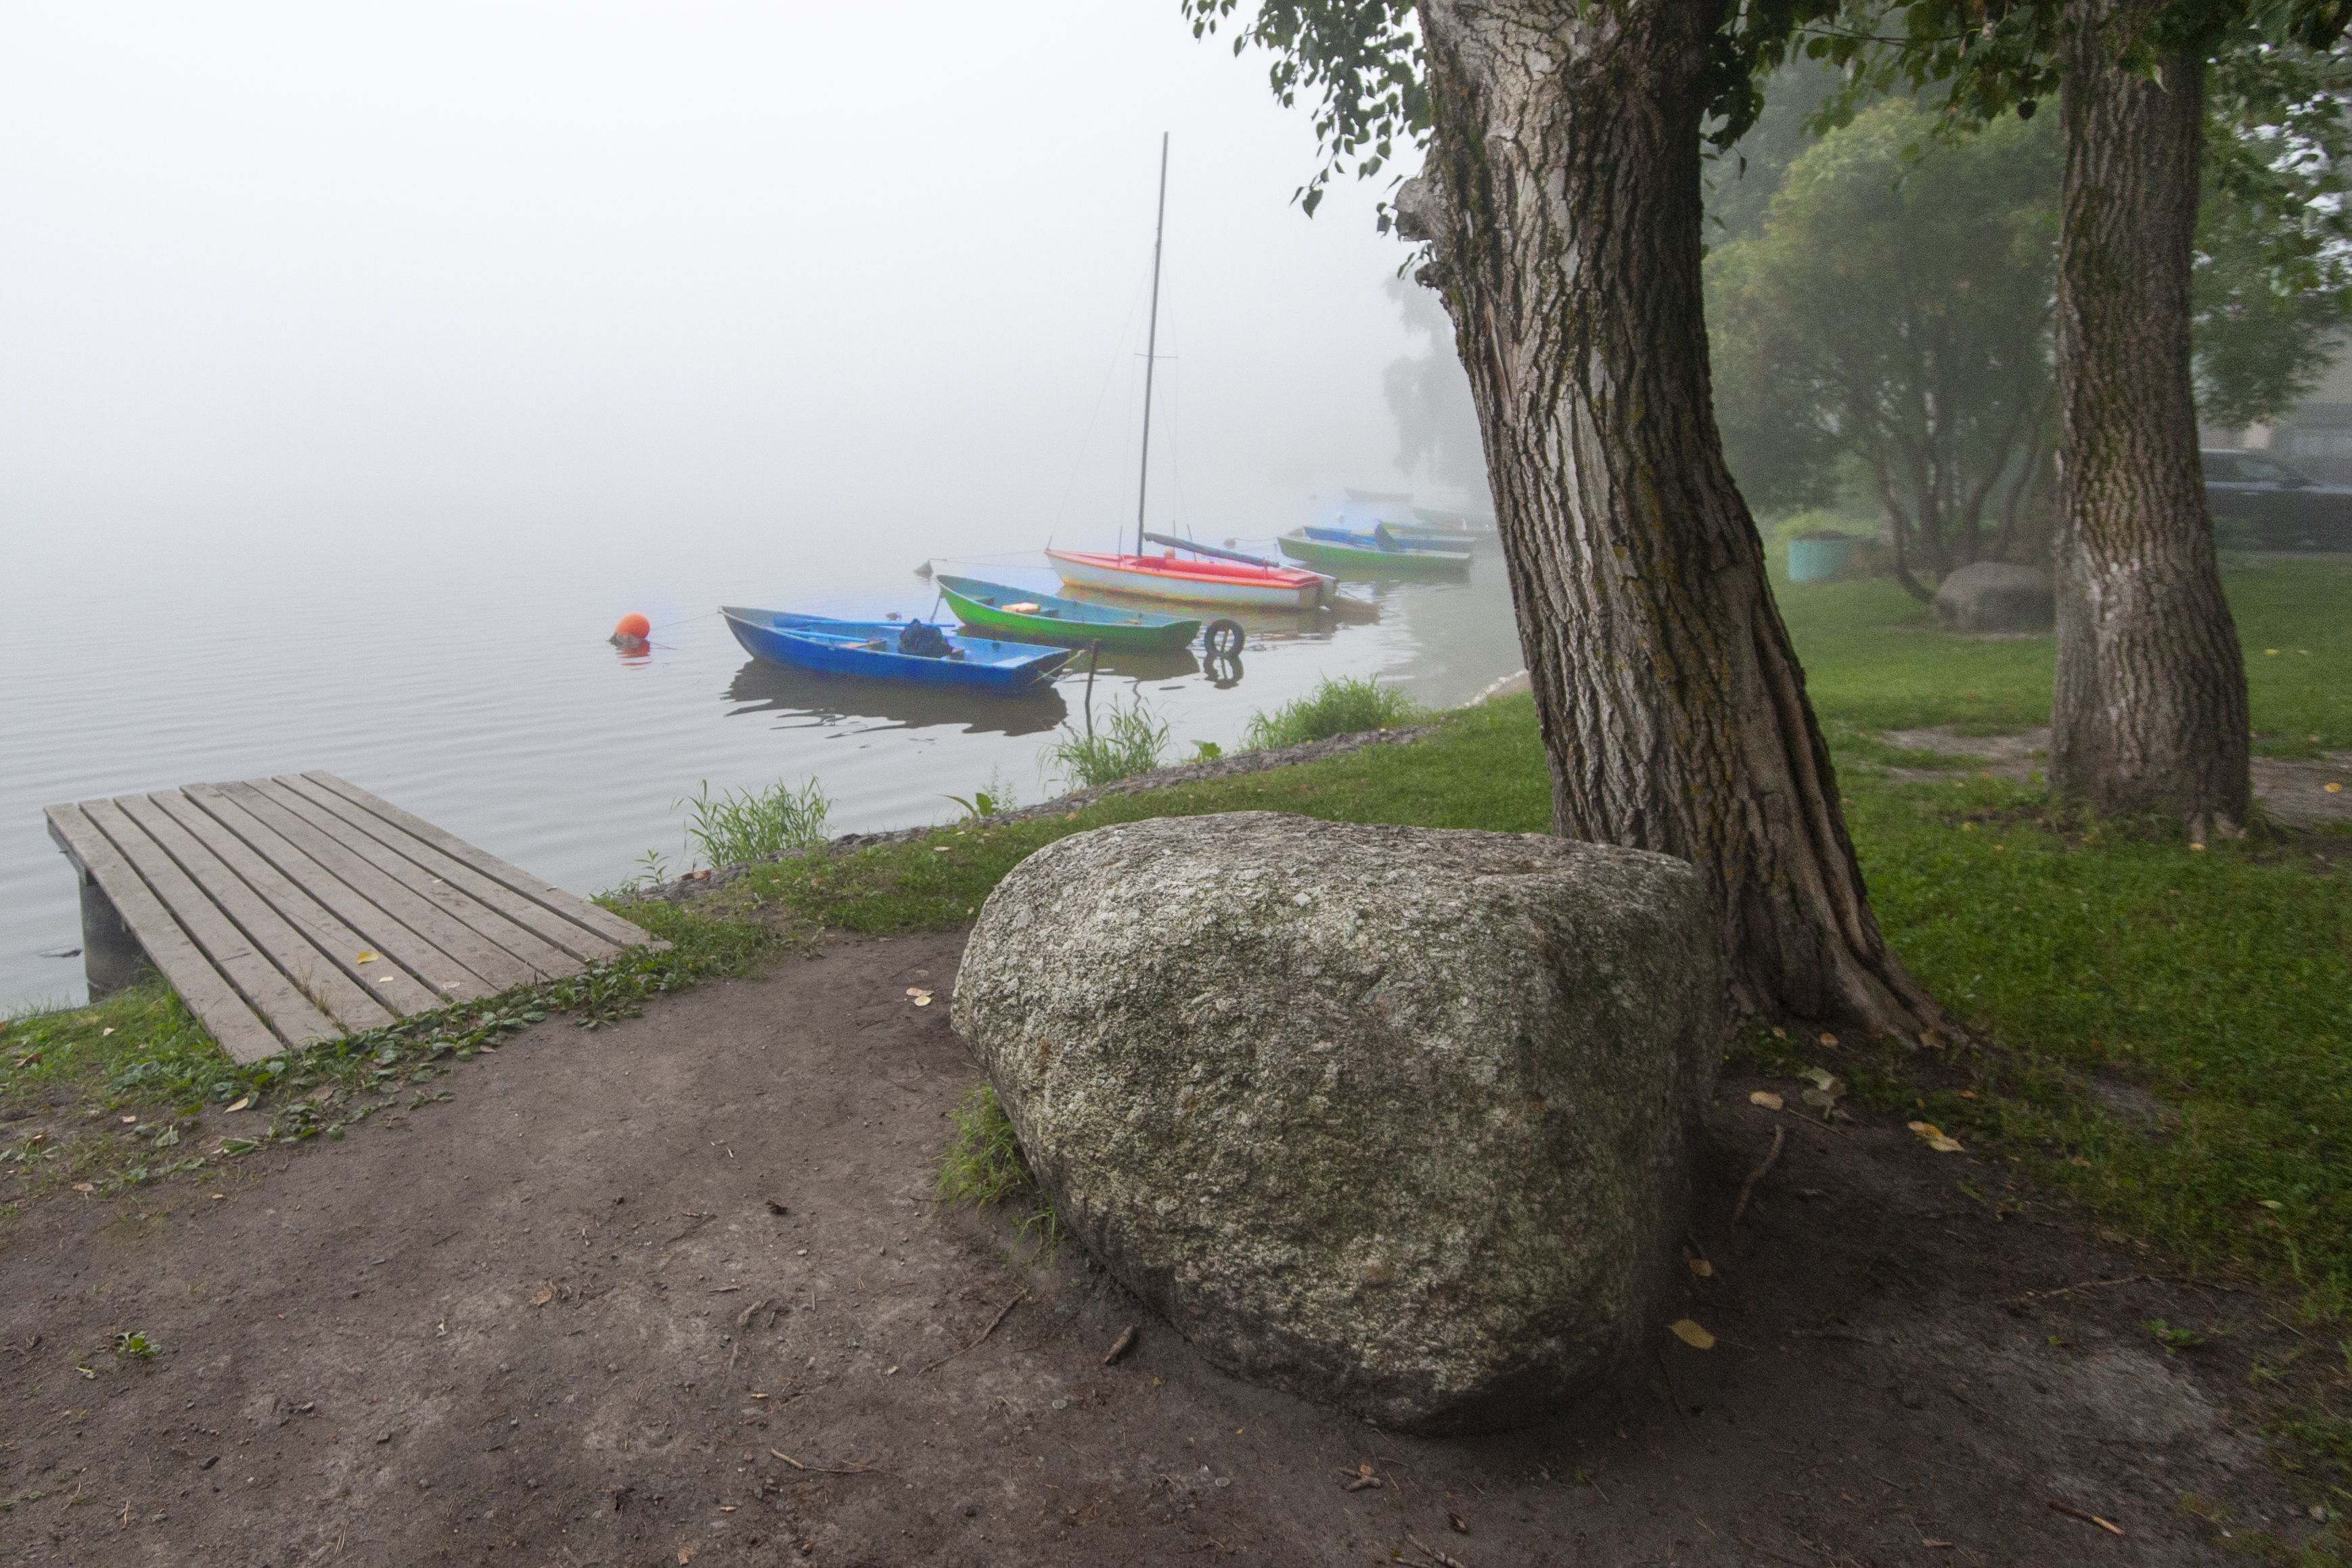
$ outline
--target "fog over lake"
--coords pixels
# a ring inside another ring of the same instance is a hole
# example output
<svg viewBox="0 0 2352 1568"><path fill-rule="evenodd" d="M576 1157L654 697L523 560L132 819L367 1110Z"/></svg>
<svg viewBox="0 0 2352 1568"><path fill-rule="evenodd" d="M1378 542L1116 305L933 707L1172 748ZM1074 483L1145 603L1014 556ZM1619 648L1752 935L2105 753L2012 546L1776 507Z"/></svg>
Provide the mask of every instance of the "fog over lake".
<svg viewBox="0 0 2352 1568"><path fill-rule="evenodd" d="M916 563L982 557L1035 584L1043 544L1111 549L1132 524L1160 133L1172 132L1150 502L1154 527L1265 541L1354 486L1485 502L1437 475L1404 472L1382 372L1430 341L1410 331L1392 283L1407 247L1373 231L1374 186L1339 188L1311 223L1289 201L1316 162L1309 119L1270 99L1262 58L1193 41L1171 0L1143 5L898 8L871 21L835 9L702 5L19 7L0 17L0 513L16 640L0 683L0 1009L79 994L79 962L37 956L77 941L70 874L39 821L50 801L295 768L331 768L582 892L613 883L648 846L677 852L677 795L816 774L837 797L839 828L936 820L996 768L1042 795L1034 758L1067 703L1015 723L755 689L711 610L721 601L842 613L930 608ZM1378 624L1259 643L1240 685L1217 689L1197 671L1128 677L1191 739L1234 740L1244 718L1336 670L1398 674L1427 701L1457 701L1517 663L1498 560L1486 556L1469 587L1392 592ZM601 639L632 609L663 627L649 662L625 664Z"/></svg>

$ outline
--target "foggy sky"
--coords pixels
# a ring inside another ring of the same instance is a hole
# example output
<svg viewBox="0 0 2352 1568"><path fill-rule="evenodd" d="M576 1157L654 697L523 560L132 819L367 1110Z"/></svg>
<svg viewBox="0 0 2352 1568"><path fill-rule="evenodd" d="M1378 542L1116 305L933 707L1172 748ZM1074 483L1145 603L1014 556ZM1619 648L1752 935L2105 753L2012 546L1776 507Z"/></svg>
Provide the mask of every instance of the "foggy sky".
<svg viewBox="0 0 2352 1568"><path fill-rule="evenodd" d="M1372 187L1341 189L1309 223L1288 202L1315 161L1308 115L1271 101L1262 58L1193 41L1172 0L991 7L594 4L15 6L0 16L0 186L11 242L0 250L0 499L11 534L233 545L327 536L380 548L418 539L572 542L780 530L824 557L842 530L919 542L949 518L970 547L1094 541L1132 513L1134 426L1160 131L1173 131L1160 395L1153 519L1265 533L1287 525L1309 489L1402 483L1381 371L1410 345L1383 287L1406 248L1371 231Z"/></svg>

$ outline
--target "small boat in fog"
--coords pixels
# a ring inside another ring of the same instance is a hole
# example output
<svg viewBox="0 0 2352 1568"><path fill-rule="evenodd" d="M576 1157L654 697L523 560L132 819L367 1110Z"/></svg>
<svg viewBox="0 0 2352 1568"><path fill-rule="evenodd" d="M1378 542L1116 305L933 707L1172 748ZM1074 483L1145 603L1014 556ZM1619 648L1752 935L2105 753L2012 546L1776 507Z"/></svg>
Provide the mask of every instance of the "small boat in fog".
<svg viewBox="0 0 2352 1568"><path fill-rule="evenodd" d="M1212 559L1184 559L1171 547L1157 556L1046 550L1046 555L1065 582L1150 598L1210 604L1312 610L1323 601L1328 579L1318 573L1303 570Z"/></svg>
<svg viewBox="0 0 2352 1568"><path fill-rule="evenodd" d="M940 593L964 627L1032 643L1046 643L1079 647L1097 643L1105 650L1160 651L1182 648L1201 632L1200 619L1175 617L1137 608L1100 605L944 573L935 579Z"/></svg>
<svg viewBox="0 0 2352 1568"><path fill-rule="evenodd" d="M1443 547L1425 545L1383 523L1366 532L1336 528L1306 527L1276 540L1284 556L1326 570L1397 577L1467 576L1471 558L1467 543Z"/></svg>
<svg viewBox="0 0 2352 1568"><path fill-rule="evenodd" d="M1051 675L1073 656L1071 650L1018 642L976 639L948 634L925 622L864 622L766 610L722 606L720 612L740 644L755 658L820 673L969 688L1003 695L1049 690Z"/></svg>

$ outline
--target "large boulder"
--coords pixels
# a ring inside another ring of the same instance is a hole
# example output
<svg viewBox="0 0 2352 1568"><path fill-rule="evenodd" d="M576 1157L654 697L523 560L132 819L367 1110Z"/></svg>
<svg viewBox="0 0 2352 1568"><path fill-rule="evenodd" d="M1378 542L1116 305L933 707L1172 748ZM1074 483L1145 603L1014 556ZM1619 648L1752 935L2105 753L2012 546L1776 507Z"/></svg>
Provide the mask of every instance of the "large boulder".
<svg viewBox="0 0 2352 1568"><path fill-rule="evenodd" d="M1493 1429L1535 1420L1643 1343L1684 1223L1696 1122L1727 1037L1717 918L1699 874L1668 856L1538 836L1345 824L1251 811L1111 826L1056 841L1019 864L987 900L960 967L952 1013L1065 1222L1116 1276L1228 1372L1339 1405L1384 1427L1423 1432Z"/></svg>
<svg viewBox="0 0 2352 1568"><path fill-rule="evenodd" d="M1978 562L1957 570L1941 580L1932 605L1938 619L1953 629L1969 632L2028 632L2050 631L2054 622L2054 597L2050 575L2035 568L2003 562Z"/></svg>

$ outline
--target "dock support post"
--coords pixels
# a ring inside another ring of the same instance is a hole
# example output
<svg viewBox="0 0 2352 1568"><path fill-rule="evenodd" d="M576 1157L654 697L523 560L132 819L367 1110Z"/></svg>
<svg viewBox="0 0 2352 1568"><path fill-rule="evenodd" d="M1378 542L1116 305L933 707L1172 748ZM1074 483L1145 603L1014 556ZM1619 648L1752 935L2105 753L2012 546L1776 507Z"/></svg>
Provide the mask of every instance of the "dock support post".
<svg viewBox="0 0 2352 1568"><path fill-rule="evenodd" d="M156 977L156 972L137 938L80 858L66 846L52 826L51 835L74 868L78 883L83 960L89 994L91 1000Z"/></svg>

